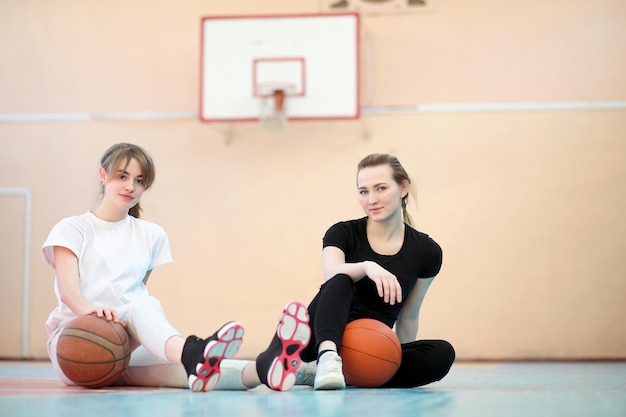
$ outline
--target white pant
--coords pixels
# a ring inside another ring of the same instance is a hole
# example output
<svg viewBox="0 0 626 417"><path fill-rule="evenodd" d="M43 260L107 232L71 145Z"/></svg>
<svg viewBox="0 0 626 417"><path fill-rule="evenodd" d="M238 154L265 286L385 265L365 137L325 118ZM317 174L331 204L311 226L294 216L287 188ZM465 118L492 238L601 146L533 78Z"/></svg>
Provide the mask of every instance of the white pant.
<svg viewBox="0 0 626 417"><path fill-rule="evenodd" d="M129 336L132 351L129 366L125 374L115 385L123 385L184 388L188 388L188 378L183 366L179 361L171 362L166 359L165 346L170 337L182 335L167 321L159 301L152 296L141 300L124 305L115 309L121 321L126 322L126 330ZM241 382L241 372L248 361L230 360L224 360L221 365L222 375L216 389L248 389ZM58 378L62 382L67 385L76 385L63 374L59 366L56 353L56 348L59 336L63 329L72 319L68 319L60 324L58 328L50 335L48 342L48 353Z"/></svg>

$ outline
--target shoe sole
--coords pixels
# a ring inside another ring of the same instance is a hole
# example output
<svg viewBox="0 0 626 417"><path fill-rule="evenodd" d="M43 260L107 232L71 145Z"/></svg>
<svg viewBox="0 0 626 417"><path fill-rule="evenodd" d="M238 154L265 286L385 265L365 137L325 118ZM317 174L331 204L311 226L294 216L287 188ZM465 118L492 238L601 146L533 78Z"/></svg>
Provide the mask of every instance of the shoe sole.
<svg viewBox="0 0 626 417"><path fill-rule="evenodd" d="M190 375L188 381L190 390L194 392L204 392L212 390L217 384L221 375L220 368L221 361L226 358L230 358L236 354L242 342L244 331L243 326L237 322L230 322L220 328L216 334L216 339L208 342L204 350L204 362L196 364L196 375Z"/></svg>
<svg viewBox="0 0 626 417"><path fill-rule="evenodd" d="M314 384L314 389L317 390L342 390L346 388L346 386L345 381L337 380L333 381L327 381L323 383L321 383L317 385Z"/></svg>
<svg viewBox="0 0 626 417"><path fill-rule="evenodd" d="M298 302L290 302L285 308L281 316L280 321L276 333L281 342L281 352L273 361L269 369L267 376L268 385L271 389L281 391L288 391L295 385L296 379L296 372L301 364L300 352L308 345L311 337L311 332L309 324L309 315L306 306Z"/></svg>

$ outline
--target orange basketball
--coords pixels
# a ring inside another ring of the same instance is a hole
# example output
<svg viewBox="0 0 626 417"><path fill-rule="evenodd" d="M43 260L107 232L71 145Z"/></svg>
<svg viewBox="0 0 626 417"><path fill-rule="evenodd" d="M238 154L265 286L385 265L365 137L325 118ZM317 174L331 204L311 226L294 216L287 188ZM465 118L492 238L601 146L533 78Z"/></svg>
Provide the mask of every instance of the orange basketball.
<svg viewBox="0 0 626 417"><path fill-rule="evenodd" d="M117 381L124 373L128 366L130 358L130 341L125 329L120 324L108 321L95 315L84 315L73 320L62 330L57 343L57 357L59 365L65 376L77 385L90 388L98 388L110 385Z"/></svg>
<svg viewBox="0 0 626 417"><path fill-rule="evenodd" d="M389 381L399 368L402 357L400 342L392 329L380 321L372 319L359 319L349 323L346 327L344 332L340 354L343 361L343 371L347 384L359 387L378 387Z"/></svg>

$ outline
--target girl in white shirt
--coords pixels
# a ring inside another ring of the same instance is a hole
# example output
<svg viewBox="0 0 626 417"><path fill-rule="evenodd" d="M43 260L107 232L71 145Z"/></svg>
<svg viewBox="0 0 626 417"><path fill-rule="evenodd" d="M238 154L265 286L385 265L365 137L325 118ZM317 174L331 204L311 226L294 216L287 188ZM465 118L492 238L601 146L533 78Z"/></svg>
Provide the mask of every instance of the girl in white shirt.
<svg viewBox="0 0 626 417"><path fill-rule="evenodd" d="M297 302L290 302L282 313L277 330L268 349L259 355L256 362L227 360L238 352L244 330L239 322L229 322L205 340L191 335L185 339L166 319L159 301L149 295L145 284L154 268L172 262L168 238L163 228L140 218L140 198L155 180L155 168L152 159L141 147L121 142L109 148L102 157L99 177L102 187L102 200L94 211L63 219L53 227L42 248L44 259L55 271L54 289L59 303L48 319L45 325L49 335L48 352L60 381L72 385L59 367L56 355L58 337L65 325L78 316L92 314L123 325L129 334L133 351L127 372L116 384L123 385L188 387L193 391L208 391L212 389L245 389L264 383L274 390L289 390L294 384L302 350L308 343L310 336L309 319L306 307ZM219 386L220 375L228 375Z"/></svg>

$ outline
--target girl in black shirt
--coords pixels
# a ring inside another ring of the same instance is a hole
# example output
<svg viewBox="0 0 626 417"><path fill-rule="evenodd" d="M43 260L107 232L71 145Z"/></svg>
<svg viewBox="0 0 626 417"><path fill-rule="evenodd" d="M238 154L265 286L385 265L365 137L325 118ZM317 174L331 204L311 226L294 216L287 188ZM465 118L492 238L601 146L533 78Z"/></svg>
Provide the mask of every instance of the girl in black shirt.
<svg viewBox="0 0 626 417"><path fill-rule="evenodd" d="M430 285L441 268L442 254L440 246L426 234L420 232L412 227L412 220L405 207L412 182L396 157L385 154L371 154L358 164L357 179L359 201L367 217L338 223L328 229L323 240L323 272L327 280L309 306L313 335L308 347L302 353L302 359L307 362L317 359L317 367L314 384L315 389L345 389L341 360L338 354L345 326L348 322L362 318L376 319L394 328L402 347L402 361L397 373L383 386L390 387L416 387L439 380L447 374L455 358L454 348L444 340L416 340L420 307Z"/></svg>

